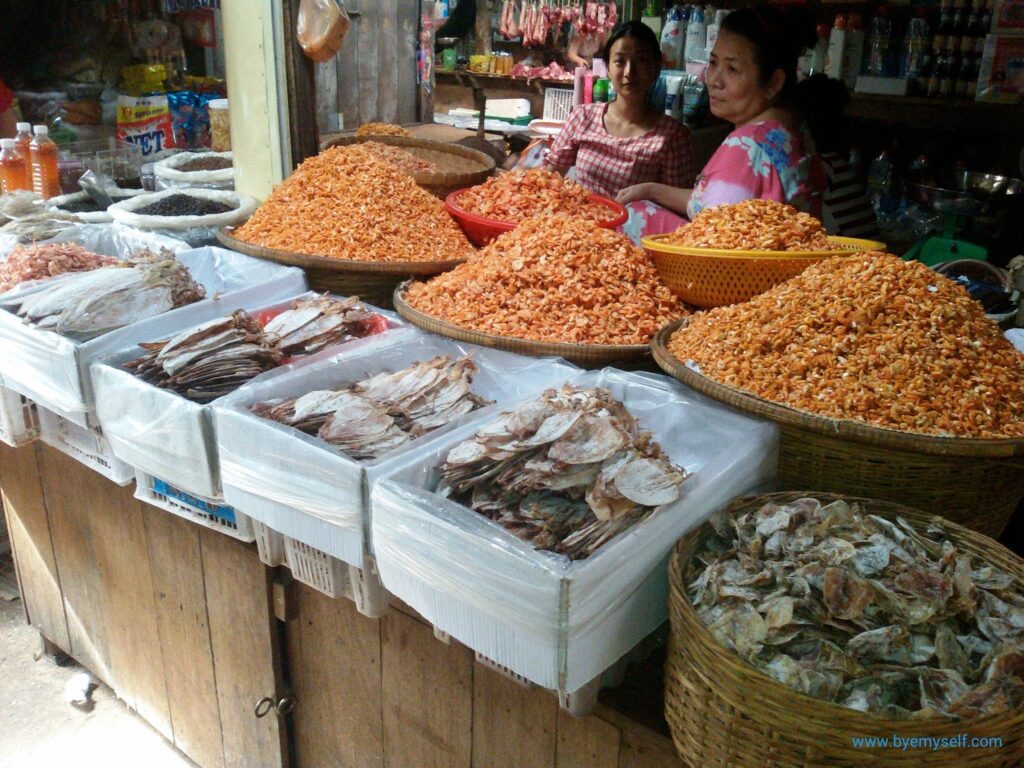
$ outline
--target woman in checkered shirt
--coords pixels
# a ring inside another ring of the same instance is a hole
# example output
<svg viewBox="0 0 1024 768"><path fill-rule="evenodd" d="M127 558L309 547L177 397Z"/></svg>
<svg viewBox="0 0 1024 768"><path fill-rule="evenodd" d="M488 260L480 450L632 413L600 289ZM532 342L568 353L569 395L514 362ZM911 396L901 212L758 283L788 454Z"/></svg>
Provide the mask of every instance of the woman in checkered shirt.
<svg viewBox="0 0 1024 768"><path fill-rule="evenodd" d="M677 187L692 187L694 176L692 137L685 126L655 108L648 100L649 90L658 78L661 67L661 53L658 39L650 28L638 22L632 21L617 25L604 45L603 54L616 95L615 102L586 104L576 107L559 134L545 161L545 167L563 175L575 165L575 181L591 191L613 199L623 188L647 182L654 182Z"/></svg>

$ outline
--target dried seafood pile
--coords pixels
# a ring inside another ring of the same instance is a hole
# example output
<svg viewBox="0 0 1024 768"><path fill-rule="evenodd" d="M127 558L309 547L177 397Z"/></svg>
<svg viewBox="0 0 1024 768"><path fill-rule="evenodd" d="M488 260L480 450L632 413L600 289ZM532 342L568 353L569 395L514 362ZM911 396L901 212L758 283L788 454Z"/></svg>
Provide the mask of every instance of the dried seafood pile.
<svg viewBox="0 0 1024 768"><path fill-rule="evenodd" d="M380 159L390 164L401 171L409 174L422 173L436 173L440 170L435 164L420 158L400 147L372 141L361 144Z"/></svg>
<svg viewBox="0 0 1024 768"><path fill-rule="evenodd" d="M130 259L87 272L67 276L55 284L30 293L15 302L18 314L39 328L53 331L78 340L88 340L115 329L149 318L202 299L205 295L205 288L193 279L188 269L166 249L157 254L144 249Z"/></svg>
<svg viewBox="0 0 1024 768"><path fill-rule="evenodd" d="M287 358L314 353L328 347L381 332L387 328L386 319L370 310L355 297L339 300L324 296L312 298L296 300L290 308L265 323L262 331L270 337L269 342Z"/></svg>
<svg viewBox="0 0 1024 768"><path fill-rule="evenodd" d="M455 325L492 334L538 341L589 344L647 344L662 326L686 313L682 305L661 280L648 256L622 235L564 215L535 217L502 235L466 263L427 282L411 284L404 298L413 308Z"/></svg>
<svg viewBox="0 0 1024 768"><path fill-rule="evenodd" d="M83 247L73 243L51 243L47 244L23 245L16 246L0 264L0 294L5 292L24 282L43 279L71 272L83 272L114 264L118 261L113 258L92 253Z"/></svg>
<svg viewBox="0 0 1024 768"><path fill-rule="evenodd" d="M1024 587L1013 577L957 548L938 525L921 532L899 517L895 522L867 513L859 505L837 500L823 507L816 499L801 499L786 505L769 503L724 525L690 564L688 592L700 618L720 642L775 679L810 696L858 710L891 717L930 716L974 717L1024 707Z"/></svg>
<svg viewBox="0 0 1024 768"><path fill-rule="evenodd" d="M206 403L227 394L254 377L279 365L283 356L270 342L257 321L245 311L239 310L227 317L219 318L183 332L165 341L139 344L149 352L145 356L125 364L124 368L154 386L171 390L197 403Z"/></svg>
<svg viewBox="0 0 1024 768"><path fill-rule="evenodd" d="M608 208L590 201L588 191L578 184L546 169L515 170L489 179L484 183L468 189L460 195L458 204L463 210L498 221L517 223L544 213L563 213L585 221L597 223L614 219L614 214Z"/></svg>
<svg viewBox="0 0 1024 768"><path fill-rule="evenodd" d="M477 368L469 356L454 362L447 356L438 356L429 361L418 363L393 373L381 373L340 390L317 390L296 398L273 400L255 404L250 408L256 415L294 427L308 434L317 436L355 459L372 459L383 455L414 439L488 403L471 391L472 375Z"/></svg>
<svg viewBox="0 0 1024 768"><path fill-rule="evenodd" d="M467 258L473 251L463 232L445 210L442 202L416 184L412 178L378 157L373 150L361 145L330 148L304 162L292 175L276 188L248 221L234 232L234 236L243 241L278 250L350 260L388 262L457 260Z"/></svg>
<svg viewBox="0 0 1024 768"><path fill-rule="evenodd" d="M51 238L65 230L84 223L83 219L73 214L53 209L46 210L23 215L0 226L0 236L8 235L14 237L20 244L27 244Z"/></svg>
<svg viewBox="0 0 1024 768"><path fill-rule="evenodd" d="M633 416L605 389L564 386L561 390L547 390L540 398L501 415L470 439L452 448L442 466L439 492L479 512L538 549L554 551L575 560L588 557L603 544L649 515L656 507L676 500L687 473L673 465L649 433L641 432Z"/></svg>
<svg viewBox="0 0 1024 768"><path fill-rule="evenodd" d="M718 249L733 249L787 251L830 250L834 247L827 238L827 234L820 221L809 214L801 213L789 205L769 200L752 199L741 203L721 205L703 210L693 220L662 240L665 244Z"/></svg>
<svg viewBox="0 0 1024 768"><path fill-rule="evenodd" d="M963 288L919 263L884 254L868 253L817 262L797 277L747 302L698 314L669 340L669 351L682 362L695 361L704 375L774 402L829 417L863 421L876 426L919 433L964 437L1024 437L1024 358Z"/></svg>
<svg viewBox="0 0 1024 768"><path fill-rule="evenodd" d="M169 389L195 402L205 403L229 393L252 378L285 362L290 358L311 354L327 347L381 332L387 328L387 319L372 312L355 297L342 300L323 296L297 300L279 314L266 310L253 316L242 310L183 332L168 340L139 344L149 353L123 366L154 386Z"/></svg>
<svg viewBox="0 0 1024 768"><path fill-rule="evenodd" d="M375 136L396 136L410 138L415 137L412 132L398 125L380 122L372 122L364 124L357 129L356 137Z"/></svg>

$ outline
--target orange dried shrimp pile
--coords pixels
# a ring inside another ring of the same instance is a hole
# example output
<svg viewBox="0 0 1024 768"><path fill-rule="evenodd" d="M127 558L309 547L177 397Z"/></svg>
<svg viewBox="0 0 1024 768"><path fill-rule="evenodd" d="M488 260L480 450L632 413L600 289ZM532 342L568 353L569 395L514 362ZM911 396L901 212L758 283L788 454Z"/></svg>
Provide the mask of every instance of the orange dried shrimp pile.
<svg viewBox="0 0 1024 768"><path fill-rule="evenodd" d="M461 230L444 209L442 202L418 186L413 179L375 156L372 150L360 145L329 148L304 162L290 177L277 187L246 223L235 231L235 238L266 247L299 253L363 261L395 262L414 261L437 261L466 258L474 251Z"/></svg>
<svg viewBox="0 0 1024 768"><path fill-rule="evenodd" d="M968 437L1024 437L1024 358L963 288L917 262L907 262L886 253L865 253L817 262L795 278L747 302L698 314L672 337L668 348L680 361L696 361L703 375L778 403L838 419L854 419L881 427L926 434Z"/></svg>
<svg viewBox="0 0 1024 768"><path fill-rule="evenodd" d="M720 205L701 211L688 225L684 225L660 242L669 244L703 248L783 251L804 250L829 250L834 249L820 221L809 214L799 212L792 206L768 200L754 199L735 204Z"/></svg>
<svg viewBox="0 0 1024 768"><path fill-rule="evenodd" d="M397 125L380 122L370 122L359 127L356 133L356 137L375 136L396 136L410 138L414 137L414 134L408 130Z"/></svg>
<svg viewBox="0 0 1024 768"><path fill-rule="evenodd" d="M438 168L435 164L417 157L410 152L400 147L369 141L362 144L380 159L409 174L420 173L438 173Z"/></svg>
<svg viewBox="0 0 1024 768"><path fill-rule="evenodd" d="M429 281L411 284L405 300L417 310L461 327L498 335L539 341L590 344L647 344L662 326L687 312L661 280L646 254L622 235L561 214L538 217L520 224L515 230L502 235L466 263Z"/></svg>
<svg viewBox="0 0 1024 768"><path fill-rule="evenodd" d="M116 259L91 252L79 245L72 243L52 243L46 244L19 245L12 250L4 261L0 262L0 294L26 281L43 279L70 272L82 272L117 263Z"/></svg>
<svg viewBox="0 0 1024 768"><path fill-rule="evenodd" d="M586 189L554 172L543 169L517 170L488 179L485 183L468 189L459 198L458 205L466 211L495 220L517 223L543 213L565 213L585 221L604 222L614 218L614 214L607 208L589 201L589 194Z"/></svg>

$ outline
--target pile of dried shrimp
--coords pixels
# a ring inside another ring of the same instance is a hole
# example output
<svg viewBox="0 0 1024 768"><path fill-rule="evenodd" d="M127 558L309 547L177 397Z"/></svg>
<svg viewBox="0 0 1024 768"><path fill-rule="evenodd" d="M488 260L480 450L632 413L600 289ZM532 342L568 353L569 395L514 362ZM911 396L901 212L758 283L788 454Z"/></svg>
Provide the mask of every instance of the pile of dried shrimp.
<svg viewBox="0 0 1024 768"><path fill-rule="evenodd" d="M372 122L361 125L357 130L356 137L377 136L394 136L410 138L414 137L414 134L408 130L398 125L380 122Z"/></svg>
<svg viewBox="0 0 1024 768"><path fill-rule="evenodd" d="M589 200L589 193L586 189L554 172L543 169L517 170L488 179L485 183L466 189L459 197L458 204L465 211L499 221L517 223L544 213L565 213L582 220L598 223L615 218L609 209Z"/></svg>
<svg viewBox="0 0 1024 768"><path fill-rule="evenodd" d="M752 199L741 203L721 205L703 210L689 223L662 239L662 243L682 246L734 250L804 251L834 250L820 221L809 214L798 212L793 206L769 200Z"/></svg>
<svg viewBox="0 0 1024 768"><path fill-rule="evenodd" d="M116 259L96 254L75 243L49 243L50 244L17 245L0 264L0 294L5 292L24 282L44 279L65 273L90 271L98 268L116 263Z"/></svg>

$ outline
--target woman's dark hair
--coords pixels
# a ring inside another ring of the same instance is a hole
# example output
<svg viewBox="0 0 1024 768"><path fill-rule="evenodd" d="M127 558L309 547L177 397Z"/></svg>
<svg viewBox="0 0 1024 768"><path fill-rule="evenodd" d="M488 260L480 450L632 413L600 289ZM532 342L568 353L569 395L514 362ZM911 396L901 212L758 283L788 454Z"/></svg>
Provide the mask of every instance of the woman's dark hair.
<svg viewBox="0 0 1024 768"><path fill-rule="evenodd" d="M653 59L660 66L662 57L659 39L651 28L638 21L628 21L619 24L613 28L602 49L602 57L607 64L610 60L612 46L622 38L633 38L648 49Z"/></svg>
<svg viewBox="0 0 1024 768"><path fill-rule="evenodd" d="M729 13L722 23L721 29L744 37L753 47L762 83L767 83L776 70L782 70L785 75L785 82L780 95L780 101L792 98L796 84L798 59L805 49L814 46L817 41L815 19L805 8L790 6L783 9L773 6L747 6Z"/></svg>
<svg viewBox="0 0 1024 768"><path fill-rule="evenodd" d="M850 100L848 90L842 81L830 78L823 74L817 74L808 78L796 86L793 103L796 110L803 118L814 140L816 149L820 153L844 153L848 151L848 140L843 113Z"/></svg>

